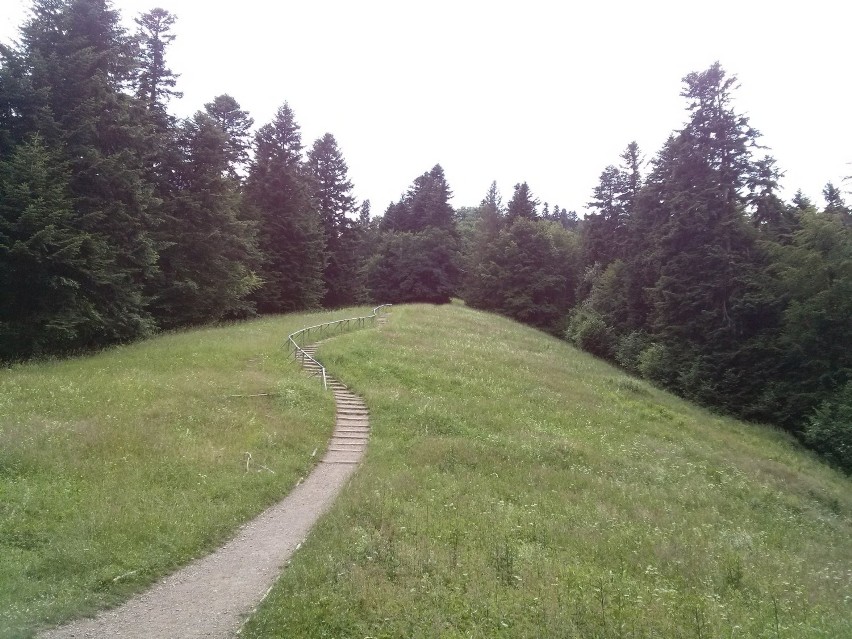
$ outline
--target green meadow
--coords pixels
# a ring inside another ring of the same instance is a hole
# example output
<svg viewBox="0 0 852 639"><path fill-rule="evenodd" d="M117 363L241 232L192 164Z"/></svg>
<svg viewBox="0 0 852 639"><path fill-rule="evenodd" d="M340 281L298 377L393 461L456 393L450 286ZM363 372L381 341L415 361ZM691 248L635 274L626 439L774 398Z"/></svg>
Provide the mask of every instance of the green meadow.
<svg viewBox="0 0 852 639"><path fill-rule="evenodd" d="M334 373L364 397L370 409L373 433L366 461L333 510L320 524L242 634L247 637L852 637L852 481L818 461L785 434L712 414L638 381L558 340L505 319L453 305L393 307L389 324L377 330L348 334L320 345L319 356Z"/></svg>
<svg viewBox="0 0 852 639"><path fill-rule="evenodd" d="M852 483L777 430L724 418L686 403L533 329L458 305L393 307L388 325L343 334L320 345L319 357L333 373L367 400L373 433L364 462L335 505L320 522L240 637L852 637ZM333 313L294 315L171 334L77 359L19 365L0 371L0 637L29 637L37 628L112 605L229 538L240 524L284 495L317 462L333 426L333 397L286 359L285 334L304 326L366 311L348 309Z"/></svg>
<svg viewBox="0 0 852 639"><path fill-rule="evenodd" d="M154 339L81 358L18 365L0 370L0 637L28 637L38 626L85 614L119 601L231 537L239 525L285 495L319 458L333 427L334 399L287 358L283 344L288 332L339 316L339 313L294 315L164 335Z"/></svg>

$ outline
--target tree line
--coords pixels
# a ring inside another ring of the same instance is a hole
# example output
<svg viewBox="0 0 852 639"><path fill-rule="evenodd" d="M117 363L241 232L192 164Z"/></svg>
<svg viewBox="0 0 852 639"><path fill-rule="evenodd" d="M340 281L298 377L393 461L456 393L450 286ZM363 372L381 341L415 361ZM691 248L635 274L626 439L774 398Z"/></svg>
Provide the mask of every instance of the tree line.
<svg viewBox="0 0 852 639"><path fill-rule="evenodd" d="M305 150L294 114L285 102L270 121L252 134L253 120L231 95L216 96L188 119L176 119L168 110L169 99L179 96L177 78L165 62L175 17L159 8L139 16L133 34L122 28L119 15L106 0L37 0L16 44L0 46L0 358L9 360L76 352L143 337L155 331L268 312L351 304L366 297L358 268L364 225L358 221L345 161L333 135L325 134Z"/></svg>
<svg viewBox="0 0 852 639"><path fill-rule="evenodd" d="M446 302L456 295L474 307L497 312L568 339L580 347L682 395L725 412L784 427L840 465L852 470L852 214L837 186L826 184L822 209L798 192L789 204L778 197L780 171L759 145L759 133L732 103L737 81L717 64L683 78L688 120L650 160L631 142L616 163L603 169L584 218L557 205L540 204L527 182L518 182L507 205L493 183L478 207L452 208L450 187L440 164L421 174L379 218L371 217L370 202L356 203L343 154L329 132L305 149L296 117L287 102L260 128L231 95L215 96L190 118L178 119L168 112L169 101L181 94L166 58L176 18L161 8L137 17L135 33L126 31L108 0L36 0L15 45L0 45L0 359L7 361L73 353L137 339L161 330L270 313L375 302Z"/></svg>
<svg viewBox="0 0 852 639"><path fill-rule="evenodd" d="M793 433L847 471L852 469L852 212L831 182L824 189L825 208L820 209L799 191L788 204L778 196L780 173L773 158L760 152L759 133L732 104L737 82L718 63L683 78L688 124L672 133L662 148L647 164L635 141L628 145L617 163L603 169L587 213L574 230L537 217L524 185L516 186L513 199L503 211L492 187L483 201L468 253L464 296L470 305L502 313L561 335L582 348L692 400L742 418L775 424Z"/></svg>

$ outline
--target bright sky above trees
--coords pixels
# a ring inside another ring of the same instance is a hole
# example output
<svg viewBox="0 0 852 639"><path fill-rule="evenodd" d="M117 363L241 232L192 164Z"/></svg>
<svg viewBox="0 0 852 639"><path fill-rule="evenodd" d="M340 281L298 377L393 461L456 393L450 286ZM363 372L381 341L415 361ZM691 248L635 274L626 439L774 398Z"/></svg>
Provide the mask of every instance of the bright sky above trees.
<svg viewBox="0 0 852 639"><path fill-rule="evenodd" d="M852 125L848 117L852 86L849 82L848 27L852 22L852 9L849 4L823 0L800 3L722 0L711 5L665 1L558 4L537 0L521 3L436 0L425 5L375 0L283 3L248 0L226 5L188 0L115 0L128 27L138 13L160 5L178 17L168 61L185 96L170 109L186 117L222 92L232 94L260 125L270 121L285 99L292 106L306 144L328 131L333 133L346 160L358 199L372 199L374 213L382 213L417 175L440 161L455 195L454 206L478 204L493 179L507 198L516 182L527 181L536 198L583 211L601 172L635 138L647 158L658 152L669 133L685 121L685 101L679 97L682 77L718 61L742 83L735 97L737 109L747 113L787 175L782 181L788 199L798 187L818 203L823 185L852 173ZM6 0L0 23L0 40L10 40L26 14L27 0Z"/></svg>

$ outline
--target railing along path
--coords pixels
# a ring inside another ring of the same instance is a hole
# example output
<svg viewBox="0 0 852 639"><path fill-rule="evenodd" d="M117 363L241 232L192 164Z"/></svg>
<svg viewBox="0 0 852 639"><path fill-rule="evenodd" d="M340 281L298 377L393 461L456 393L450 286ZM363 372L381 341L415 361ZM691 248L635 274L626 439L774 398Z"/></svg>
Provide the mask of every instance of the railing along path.
<svg viewBox="0 0 852 639"><path fill-rule="evenodd" d="M325 335L336 329L336 334L347 328L362 327L380 317L382 309L389 305L374 308L372 315L335 321L306 328L289 335L287 343L307 371L322 377L324 387L334 391L337 414L334 429L323 459L284 499L241 528L234 538L214 553L198 559L116 608L103 611L95 618L83 619L43 632L40 639L77 639L85 637L121 637L125 639L145 639L167 637L223 639L239 636L241 624L269 592L283 565L300 546L319 517L325 512L356 469L365 451L369 436L368 412L364 402L342 384L327 375L325 369L313 356L315 345L300 346L297 340L316 334Z"/></svg>
<svg viewBox="0 0 852 639"><path fill-rule="evenodd" d="M354 328L362 328L366 326L367 322L374 323L384 309L392 304L384 304L374 308L371 314L366 316L336 320L304 328L289 335L287 339L287 346L296 361L305 366L306 362L313 365L305 368L313 375L321 376L324 390L328 390L328 380L325 367L311 355L304 350L296 340L310 335L314 330L318 333L317 338L322 337L329 332L335 329L339 332Z"/></svg>

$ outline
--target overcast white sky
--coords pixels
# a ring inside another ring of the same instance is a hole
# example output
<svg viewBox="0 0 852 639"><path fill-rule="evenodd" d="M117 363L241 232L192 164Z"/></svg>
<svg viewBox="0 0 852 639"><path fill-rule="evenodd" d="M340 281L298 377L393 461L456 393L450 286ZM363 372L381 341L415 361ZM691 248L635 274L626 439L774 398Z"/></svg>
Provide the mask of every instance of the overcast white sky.
<svg viewBox="0 0 852 639"><path fill-rule="evenodd" d="M820 0L799 1L717 0L710 2L623 1L593 2L432 0L428 2L339 0L209 2L198 0L113 0L129 27L138 13L160 5L178 17L169 59L185 97L170 108L179 116L188 116L219 93L231 93L259 124L267 123L284 100L289 102L301 126L305 147L328 130L335 135L349 166L358 199L371 199L374 214L381 213L420 174L441 162L454 193L454 206L477 205L494 179L508 202L514 183L526 180L538 198L582 213L602 170L635 138L649 160L686 117L685 102L679 95L684 74L705 69L716 60L741 81L735 105L749 116L787 176L783 181L788 199L798 187L818 203L827 180L839 185L852 171L852 57L849 46L852 3ZM3 0L0 40L9 41L26 15L29 1Z"/></svg>

